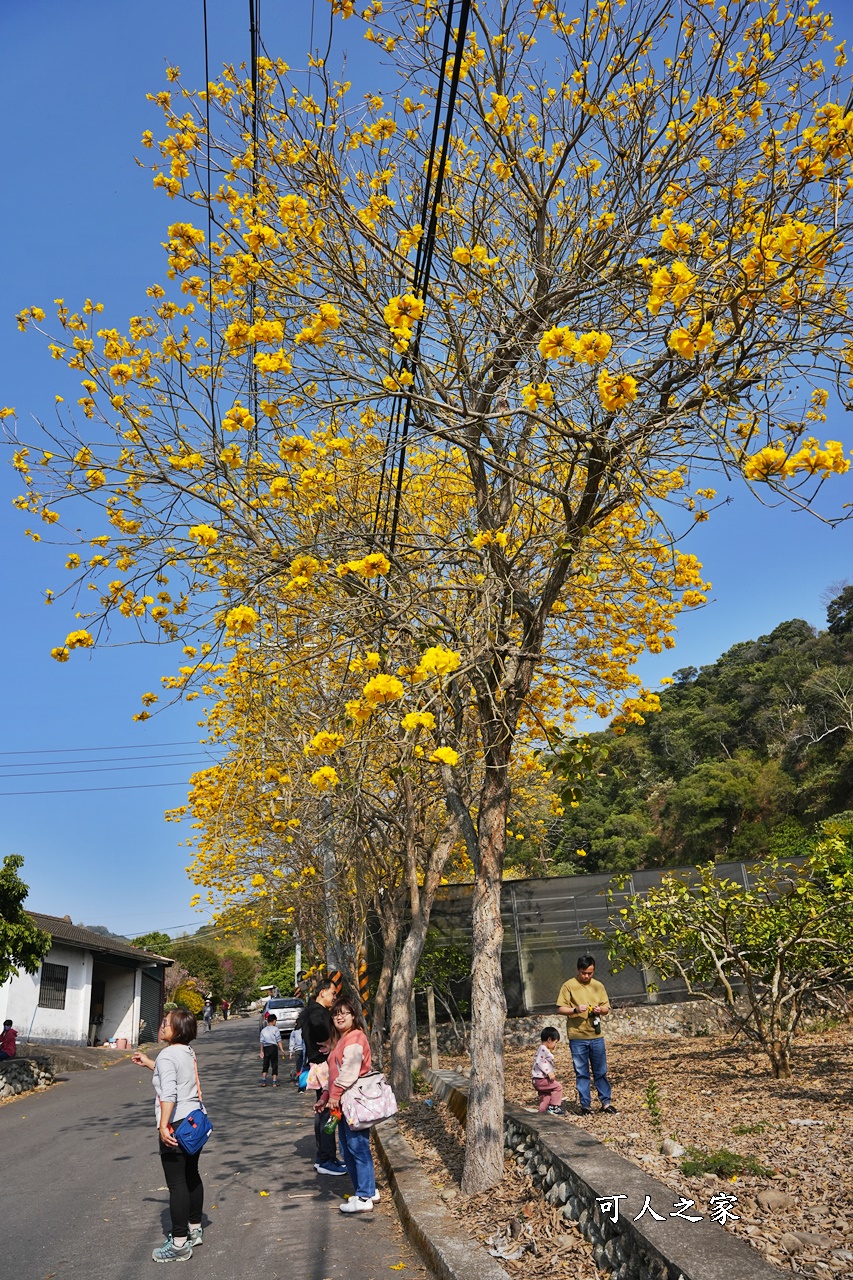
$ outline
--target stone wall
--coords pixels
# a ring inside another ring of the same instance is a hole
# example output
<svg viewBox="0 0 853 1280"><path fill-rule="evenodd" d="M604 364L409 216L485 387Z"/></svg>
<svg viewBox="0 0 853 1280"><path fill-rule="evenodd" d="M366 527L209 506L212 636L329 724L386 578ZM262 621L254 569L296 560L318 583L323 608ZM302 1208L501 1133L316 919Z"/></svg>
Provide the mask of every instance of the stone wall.
<svg viewBox="0 0 853 1280"><path fill-rule="evenodd" d="M5 1098L35 1089L42 1090L54 1082L53 1068L49 1060L45 1058L26 1057L10 1059L0 1062L0 1098Z"/></svg>
<svg viewBox="0 0 853 1280"><path fill-rule="evenodd" d="M508 1104L505 1108L505 1144L515 1162L527 1171L548 1202L560 1208L565 1219L574 1221L593 1246L593 1256L598 1268L612 1272L613 1280L778 1280L779 1272L746 1243L705 1216L695 1223L676 1218L666 1208L673 1203L673 1191L618 1155L585 1130L557 1117L530 1115ZM426 1072L434 1092L446 1102L458 1120L465 1122L469 1082L456 1072ZM635 1215L647 1199L661 1210L661 1221L644 1216L635 1222Z"/></svg>
<svg viewBox="0 0 853 1280"><path fill-rule="evenodd" d="M703 1001L695 1000L687 1002L627 1006L615 1009L607 1016L605 1028L608 1040L624 1037L643 1037L652 1038L705 1036L719 1031L723 1025L723 1019L716 1009ZM564 1035L566 1019L555 1012L551 1014L539 1014L506 1020L504 1040L507 1045L521 1047L538 1044L542 1028L553 1024ZM440 1052L455 1054L460 1052L459 1041L448 1024L440 1024L437 1029ZM419 1030L421 1049L424 1053L429 1043L427 1027L420 1025ZM471 1031L466 1023L466 1035Z"/></svg>

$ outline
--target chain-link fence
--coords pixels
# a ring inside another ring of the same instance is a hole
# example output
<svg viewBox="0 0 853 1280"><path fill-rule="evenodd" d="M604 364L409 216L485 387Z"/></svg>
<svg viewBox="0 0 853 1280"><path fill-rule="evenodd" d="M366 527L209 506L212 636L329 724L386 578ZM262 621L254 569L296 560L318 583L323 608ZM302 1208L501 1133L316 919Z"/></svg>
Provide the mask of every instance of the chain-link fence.
<svg viewBox="0 0 853 1280"><path fill-rule="evenodd" d="M504 931L502 955L503 976L509 1015L516 1016L553 1010L561 984L576 973L578 956L588 952L596 958L596 976L604 983L614 1007L626 1003L678 1000L686 993L680 980L660 981L656 974L629 966L613 974L602 946L591 941L586 931L590 924L608 931L613 928L605 895L613 877L609 874L506 881L502 888L502 915ZM454 885L441 888L432 912L431 925L439 941L471 950L471 885ZM628 893L643 892L660 882L664 869L635 871L628 877L623 893L614 893L613 910ZM749 865L741 862L718 864L715 874L750 886ZM697 877L696 868L678 868L678 873L688 878ZM660 987L658 993L648 993L650 982Z"/></svg>

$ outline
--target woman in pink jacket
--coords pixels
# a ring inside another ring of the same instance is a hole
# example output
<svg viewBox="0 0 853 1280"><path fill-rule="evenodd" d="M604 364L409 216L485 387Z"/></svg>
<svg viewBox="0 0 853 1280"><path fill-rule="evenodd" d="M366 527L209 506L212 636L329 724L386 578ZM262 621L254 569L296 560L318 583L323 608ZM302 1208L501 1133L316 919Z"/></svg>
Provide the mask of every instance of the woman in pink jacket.
<svg viewBox="0 0 853 1280"><path fill-rule="evenodd" d="M359 1007L347 998L337 999L331 1010L334 1031L333 1046L328 1059L329 1073L329 1091L323 1093L315 1106L315 1110L323 1110L328 1103L332 1115L339 1115L338 1131L342 1156L356 1193L338 1207L344 1213L370 1212L379 1198L375 1181L375 1172L371 1150L369 1129L351 1129L341 1111L342 1095L372 1069L370 1049Z"/></svg>

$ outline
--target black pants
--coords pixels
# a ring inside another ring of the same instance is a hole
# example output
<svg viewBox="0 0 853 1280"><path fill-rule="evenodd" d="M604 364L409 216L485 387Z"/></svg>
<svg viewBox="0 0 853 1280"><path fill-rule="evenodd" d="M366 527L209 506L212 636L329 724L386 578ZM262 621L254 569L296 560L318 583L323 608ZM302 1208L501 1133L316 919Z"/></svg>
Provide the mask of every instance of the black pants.
<svg viewBox="0 0 853 1280"><path fill-rule="evenodd" d="M317 1163L337 1162L336 1136L334 1132L330 1134L324 1133L324 1126L331 1116L328 1108L315 1116L315 1136L317 1151ZM322 1090L316 1090L316 1100L320 1099Z"/></svg>
<svg viewBox="0 0 853 1280"><path fill-rule="evenodd" d="M188 1236L189 1222L200 1223L203 1209L203 1185L198 1168L201 1151L189 1156L180 1148L169 1148L160 1142L160 1156L165 1178L170 1194L170 1211L173 1237L184 1237Z"/></svg>
<svg viewBox="0 0 853 1280"><path fill-rule="evenodd" d="M263 1056L262 1073L266 1074L269 1068L273 1076L277 1078L278 1072L278 1045L263 1045Z"/></svg>

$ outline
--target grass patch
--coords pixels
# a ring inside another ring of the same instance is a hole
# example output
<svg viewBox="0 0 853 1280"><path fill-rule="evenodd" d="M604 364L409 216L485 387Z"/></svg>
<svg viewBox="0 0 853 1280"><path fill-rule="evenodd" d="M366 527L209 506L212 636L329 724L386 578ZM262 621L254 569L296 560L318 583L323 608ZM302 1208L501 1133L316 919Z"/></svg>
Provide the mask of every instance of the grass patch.
<svg viewBox="0 0 853 1280"><path fill-rule="evenodd" d="M756 1135L764 1133L767 1127L763 1122L750 1125L740 1124L732 1126L732 1133L739 1136Z"/></svg>
<svg viewBox="0 0 853 1280"><path fill-rule="evenodd" d="M689 1148L687 1154L681 1164L681 1170L687 1176L698 1176L705 1173L711 1173L721 1178L730 1178L736 1175L746 1174L757 1177L770 1178L775 1171L759 1163L754 1157L741 1155L724 1148L711 1152L705 1152L696 1148Z"/></svg>

